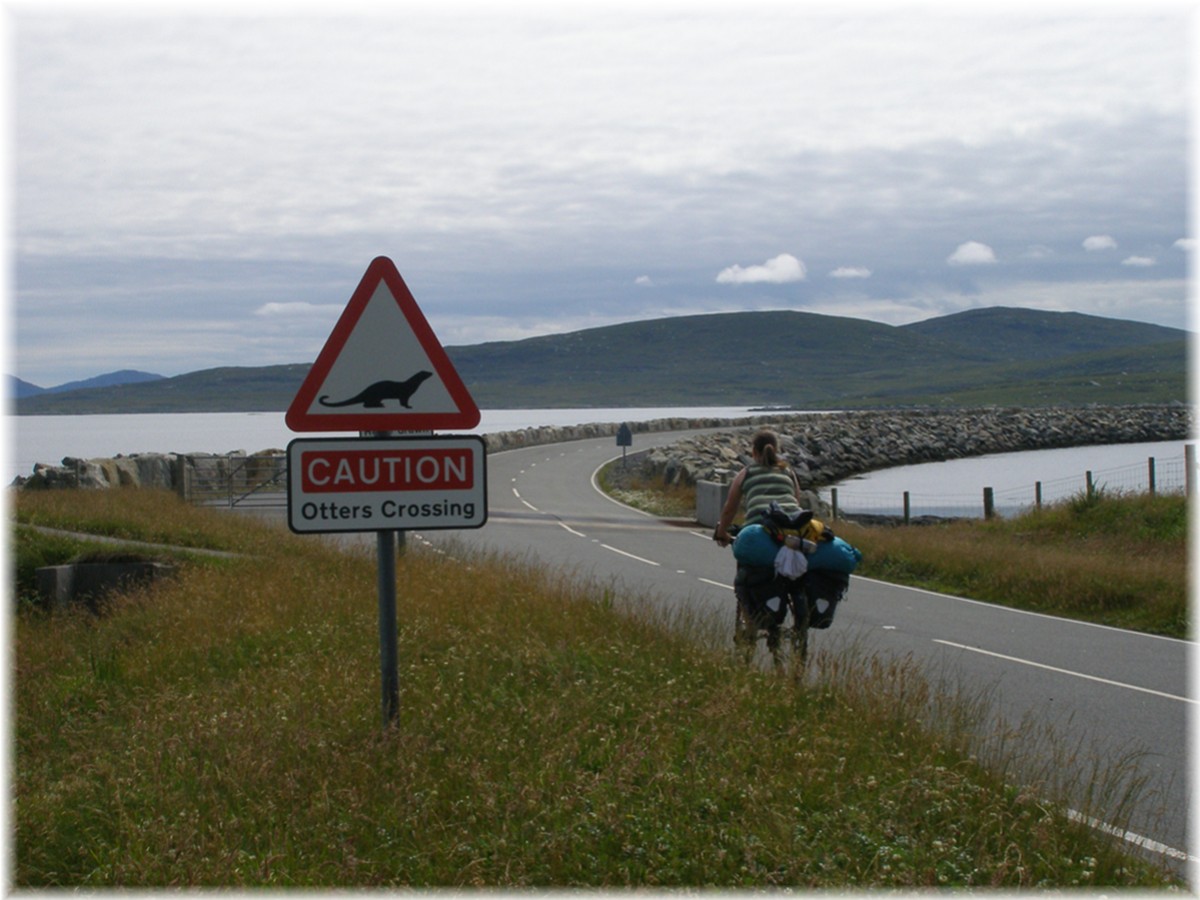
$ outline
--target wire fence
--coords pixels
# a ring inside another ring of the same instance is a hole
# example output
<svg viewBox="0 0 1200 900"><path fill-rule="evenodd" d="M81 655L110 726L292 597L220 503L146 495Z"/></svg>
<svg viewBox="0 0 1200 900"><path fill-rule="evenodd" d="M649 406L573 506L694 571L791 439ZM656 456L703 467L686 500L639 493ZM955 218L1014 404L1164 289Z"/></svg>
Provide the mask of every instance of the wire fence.
<svg viewBox="0 0 1200 900"><path fill-rule="evenodd" d="M1081 473L1077 476L1066 477L997 490L985 485L973 494L892 492L883 494L844 488L822 488L819 492L821 499L833 509L835 516L876 515L913 519L922 517L957 518L1011 517L1041 506L1100 492L1111 494L1168 494L1191 495L1196 473L1194 446L1188 445L1180 456L1163 459L1150 458L1144 463Z"/></svg>

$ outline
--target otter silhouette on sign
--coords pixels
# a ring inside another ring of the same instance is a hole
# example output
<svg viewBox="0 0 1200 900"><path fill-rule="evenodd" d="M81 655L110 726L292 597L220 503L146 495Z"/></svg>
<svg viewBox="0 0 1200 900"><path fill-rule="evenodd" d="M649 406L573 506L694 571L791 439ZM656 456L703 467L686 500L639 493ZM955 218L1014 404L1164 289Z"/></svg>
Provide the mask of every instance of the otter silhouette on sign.
<svg viewBox="0 0 1200 900"><path fill-rule="evenodd" d="M411 409L409 401L423 382L432 376L431 372L422 370L404 381L378 381L366 387L354 397L341 401L330 401L327 395L322 395L319 399L320 404L327 407L341 407L359 404L366 408L383 408L385 400L394 399L399 401L404 408Z"/></svg>

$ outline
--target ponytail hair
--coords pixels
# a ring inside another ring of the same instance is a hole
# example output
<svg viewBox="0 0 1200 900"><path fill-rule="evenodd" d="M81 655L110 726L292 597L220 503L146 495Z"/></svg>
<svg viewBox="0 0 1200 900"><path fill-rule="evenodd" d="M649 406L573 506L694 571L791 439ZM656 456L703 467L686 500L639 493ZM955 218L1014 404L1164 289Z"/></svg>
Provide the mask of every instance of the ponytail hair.
<svg viewBox="0 0 1200 900"><path fill-rule="evenodd" d="M753 450L759 457L763 465L772 467L785 468L787 463L780 457L778 436L772 431L768 429L762 429L754 435L752 446Z"/></svg>

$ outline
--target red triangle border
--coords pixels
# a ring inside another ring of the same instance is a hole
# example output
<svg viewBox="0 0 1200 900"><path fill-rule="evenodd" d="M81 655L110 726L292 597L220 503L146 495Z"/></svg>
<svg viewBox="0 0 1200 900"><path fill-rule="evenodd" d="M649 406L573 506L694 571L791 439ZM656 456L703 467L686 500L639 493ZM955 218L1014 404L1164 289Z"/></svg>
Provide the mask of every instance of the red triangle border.
<svg viewBox="0 0 1200 900"><path fill-rule="evenodd" d="M471 429L478 425L482 415L391 259L381 255L372 261L285 414L285 422L290 430L298 432L385 431L425 431L437 429ZM310 412L312 404L381 281L386 284L423 350L457 407L457 412L365 411L360 414L323 414Z"/></svg>

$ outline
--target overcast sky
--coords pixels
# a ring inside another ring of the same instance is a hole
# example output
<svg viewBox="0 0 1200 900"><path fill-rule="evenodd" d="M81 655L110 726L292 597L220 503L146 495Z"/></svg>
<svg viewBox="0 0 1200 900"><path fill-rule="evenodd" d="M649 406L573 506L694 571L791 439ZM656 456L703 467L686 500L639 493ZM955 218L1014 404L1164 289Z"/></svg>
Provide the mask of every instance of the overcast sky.
<svg viewBox="0 0 1200 900"><path fill-rule="evenodd" d="M1189 66L1198 36L1191 4L1066 5L950 17L933 6L893 15L886 8L744 3L606 7L600 4L462 6L448 0L375 16L249 14L144 14L141 9L9 3L12 199L9 371L42 387L127 367L170 375L218 366L312 362L373 257L391 256L443 345L473 344L680 314L783 308L902 324L978 307L1001 305L1081 312L1187 328Z"/></svg>

